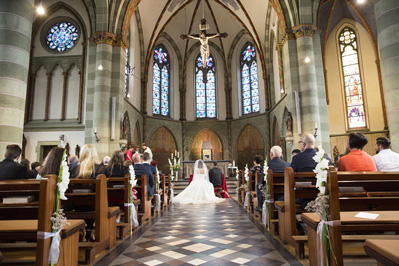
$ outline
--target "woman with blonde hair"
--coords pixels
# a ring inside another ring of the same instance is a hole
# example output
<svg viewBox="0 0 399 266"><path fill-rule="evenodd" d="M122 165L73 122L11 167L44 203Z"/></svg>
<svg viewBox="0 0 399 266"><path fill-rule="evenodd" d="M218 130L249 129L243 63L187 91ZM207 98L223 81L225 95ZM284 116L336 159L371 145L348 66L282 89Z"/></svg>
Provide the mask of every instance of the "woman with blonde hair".
<svg viewBox="0 0 399 266"><path fill-rule="evenodd" d="M95 147L91 144L85 144L82 148L80 152L80 160L79 164L72 169L71 178L79 178L83 179L90 178L96 178L100 174L105 174L105 170L104 165L100 165L100 161Z"/></svg>

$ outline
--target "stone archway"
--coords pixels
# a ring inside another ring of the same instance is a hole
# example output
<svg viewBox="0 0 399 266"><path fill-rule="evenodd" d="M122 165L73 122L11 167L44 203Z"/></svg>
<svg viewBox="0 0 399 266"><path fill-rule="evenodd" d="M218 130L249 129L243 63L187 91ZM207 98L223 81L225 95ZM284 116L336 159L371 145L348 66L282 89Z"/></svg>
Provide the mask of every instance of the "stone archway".
<svg viewBox="0 0 399 266"><path fill-rule="evenodd" d="M158 162L158 168L164 173L169 173L169 169L168 158L170 158L171 154L177 150L177 146L176 141L174 137L170 131L165 127L159 127L154 133L151 138L149 145L154 155L153 159Z"/></svg>
<svg viewBox="0 0 399 266"><path fill-rule="evenodd" d="M213 160L223 160L223 146L221 141L219 137L215 132L208 128L205 128L201 130L193 137L191 144L191 152L189 156L190 161L191 160L196 160L201 159L201 152L202 142L205 141L211 141L212 146L213 150Z"/></svg>
<svg viewBox="0 0 399 266"><path fill-rule="evenodd" d="M242 170L248 163L248 168L251 168L253 165L253 157L256 155L260 155L265 156L264 152L265 146L263 138L259 130L255 126L248 124L242 131L238 139L237 143L237 147L238 167Z"/></svg>

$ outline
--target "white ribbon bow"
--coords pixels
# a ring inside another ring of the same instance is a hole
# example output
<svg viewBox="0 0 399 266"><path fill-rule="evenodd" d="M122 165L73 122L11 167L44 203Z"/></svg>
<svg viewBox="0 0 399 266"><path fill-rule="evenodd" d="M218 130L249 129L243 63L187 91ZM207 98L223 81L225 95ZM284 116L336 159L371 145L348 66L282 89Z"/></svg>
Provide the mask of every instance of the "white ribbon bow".
<svg viewBox="0 0 399 266"><path fill-rule="evenodd" d="M172 189L168 189L170 190L170 202L173 202L174 196L174 189L170 188Z"/></svg>
<svg viewBox="0 0 399 266"><path fill-rule="evenodd" d="M161 196L160 194L155 194L153 195L157 197L157 200L156 205L157 203L156 209L159 214L160 211L161 199L160 195Z"/></svg>
<svg viewBox="0 0 399 266"><path fill-rule="evenodd" d="M56 264L58 263L59 255L59 248L61 240L61 236L60 233L62 229L62 225L61 227L56 233L38 231L37 234L37 239L47 239L51 237L53 237L50 248L49 256L48 260L49 264L53 263Z"/></svg>
<svg viewBox="0 0 399 266"><path fill-rule="evenodd" d="M317 264L320 266L324 266L326 265L326 261L323 257L323 243L322 236L323 227L324 223L325 225L333 227L334 226L339 226L341 225L341 221L340 220L330 221L324 221L322 218L321 220L317 226L317 250L318 250L317 254L319 263Z"/></svg>
<svg viewBox="0 0 399 266"><path fill-rule="evenodd" d="M129 209L131 209L131 223L135 224L134 225L134 227L138 227L139 225L137 217L137 213L135 207L133 203L124 203L124 207L125 206L133 207Z"/></svg>
<svg viewBox="0 0 399 266"><path fill-rule="evenodd" d="M268 213L267 215L266 204L267 204L266 200L265 200L262 206L262 222L265 227L267 227L267 217Z"/></svg>
<svg viewBox="0 0 399 266"><path fill-rule="evenodd" d="M248 195L251 193L248 191L245 196L244 203L244 207L245 209L248 205L247 200L248 202Z"/></svg>
<svg viewBox="0 0 399 266"><path fill-rule="evenodd" d="M264 201L267 203L274 203L274 199L269 199Z"/></svg>

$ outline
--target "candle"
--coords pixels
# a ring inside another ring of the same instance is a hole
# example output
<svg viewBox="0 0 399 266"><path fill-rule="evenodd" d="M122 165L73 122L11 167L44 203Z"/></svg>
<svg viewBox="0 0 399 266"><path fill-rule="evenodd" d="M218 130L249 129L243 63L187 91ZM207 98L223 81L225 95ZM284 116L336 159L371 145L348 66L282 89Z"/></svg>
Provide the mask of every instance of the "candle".
<svg viewBox="0 0 399 266"><path fill-rule="evenodd" d="M317 122L315 122L315 129L319 128L318 127Z"/></svg>
<svg viewBox="0 0 399 266"><path fill-rule="evenodd" d="M173 153L171 153L171 158L173 158Z"/></svg>
<svg viewBox="0 0 399 266"><path fill-rule="evenodd" d="M233 159L233 167L235 167L235 161Z"/></svg>
<svg viewBox="0 0 399 266"><path fill-rule="evenodd" d="M177 151L175 149L175 157L177 155Z"/></svg>
<svg viewBox="0 0 399 266"><path fill-rule="evenodd" d="M97 127L95 127L94 132L95 133L97 133Z"/></svg>
<svg viewBox="0 0 399 266"><path fill-rule="evenodd" d="M179 152L177 152L177 156L179 159Z"/></svg>

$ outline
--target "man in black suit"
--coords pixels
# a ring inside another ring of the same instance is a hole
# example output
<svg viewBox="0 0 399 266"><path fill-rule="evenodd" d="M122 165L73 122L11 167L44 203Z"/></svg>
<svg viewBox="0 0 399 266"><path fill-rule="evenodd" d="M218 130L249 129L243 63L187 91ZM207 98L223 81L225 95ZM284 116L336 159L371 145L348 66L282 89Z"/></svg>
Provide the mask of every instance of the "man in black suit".
<svg viewBox="0 0 399 266"><path fill-rule="evenodd" d="M286 167L290 167L290 165L288 162L284 161L281 159L282 155L282 148L279 146L273 146L270 151L270 160L268 161L268 165L269 169L271 169L273 173L283 173ZM261 212L261 207L263 203L262 198L263 197L258 197L258 207L255 209L260 212ZM279 194L275 194L274 197L275 200L282 196L282 195ZM262 195L262 193L258 185L257 190L258 195ZM263 177L261 184L263 185L267 185Z"/></svg>
<svg viewBox="0 0 399 266"><path fill-rule="evenodd" d="M151 162L149 153L145 152L144 154L143 152L143 162L142 164L147 167L151 170L152 174L156 174L156 167L150 164Z"/></svg>
<svg viewBox="0 0 399 266"><path fill-rule="evenodd" d="M142 175L146 175L147 177L147 190L150 201L153 198L155 186L155 182L153 174L149 167L148 167L140 162L140 154L136 153L133 156L134 168L136 177L141 177Z"/></svg>
<svg viewBox="0 0 399 266"><path fill-rule="evenodd" d="M209 173L209 177L210 181L213 185L216 190L217 188L217 192L216 196L221 197L221 195L223 184L223 175L222 170L217 167L217 162L215 161L212 162L213 167L210 169Z"/></svg>
<svg viewBox="0 0 399 266"><path fill-rule="evenodd" d="M19 158L22 151L20 147L17 145L13 144L11 145L7 145L6 150L6 152L4 156L6 158L1 162L0 163L0 180L25 179L29 179L28 171L26 167L18 163L17 162Z"/></svg>
<svg viewBox="0 0 399 266"><path fill-rule="evenodd" d="M302 152L299 154L293 157L292 160L291 167L293 168L294 172L313 172L318 162L315 162L313 159L317 152L315 148L314 147L315 139L313 135L309 134L304 134L301 138L299 142L300 148ZM331 165L331 160L327 155L323 156L329 161L329 165Z"/></svg>

